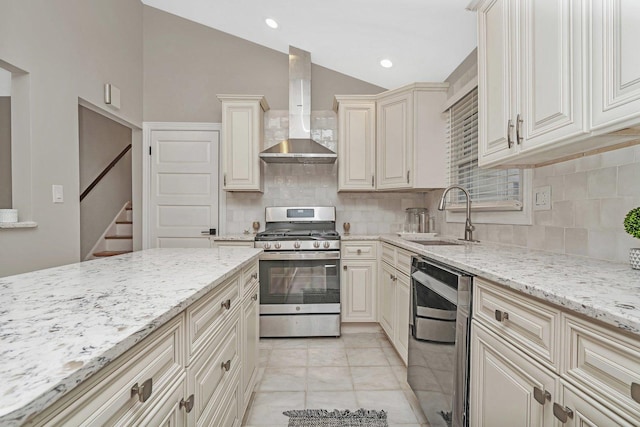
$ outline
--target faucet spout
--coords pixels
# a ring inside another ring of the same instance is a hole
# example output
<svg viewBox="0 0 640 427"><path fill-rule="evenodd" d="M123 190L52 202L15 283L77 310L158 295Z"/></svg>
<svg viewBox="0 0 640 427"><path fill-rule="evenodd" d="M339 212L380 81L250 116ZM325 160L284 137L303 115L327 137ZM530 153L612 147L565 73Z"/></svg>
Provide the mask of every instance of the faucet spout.
<svg viewBox="0 0 640 427"><path fill-rule="evenodd" d="M465 194L466 200L466 212L465 231L465 235L463 240L473 242L473 232L476 228L472 224L470 216L471 210L471 198L469 193L464 187L457 185L451 185L445 189L441 198L438 206L438 210L444 210L446 202L446 196L450 190L455 189L461 190Z"/></svg>

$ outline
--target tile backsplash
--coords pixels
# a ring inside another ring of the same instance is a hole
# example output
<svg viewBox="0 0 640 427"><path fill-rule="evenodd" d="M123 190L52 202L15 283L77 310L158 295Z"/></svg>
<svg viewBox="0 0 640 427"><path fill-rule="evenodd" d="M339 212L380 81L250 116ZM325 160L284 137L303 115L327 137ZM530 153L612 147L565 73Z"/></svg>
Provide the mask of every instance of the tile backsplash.
<svg viewBox="0 0 640 427"><path fill-rule="evenodd" d="M547 211L533 211L533 225L528 226L497 224L477 224L475 237L481 241L490 241L564 253L623 262L628 262L629 247L640 247L640 241L625 233L623 226L624 217L629 210L640 205L640 145L629 147L534 169L533 188L547 185L551 186L552 209ZM427 194L427 204L431 212L437 212L438 229L443 234L463 236L464 224L444 222L444 215L436 210L441 191Z"/></svg>
<svg viewBox="0 0 640 427"><path fill-rule="evenodd" d="M241 233L245 230L251 230L251 221L258 220L264 230L264 207L269 206L315 205L336 206L338 231L342 232L342 223L351 222L351 234L382 234L400 231L404 221L404 210L409 207L423 207L425 202L425 193L390 192L386 193L337 193L337 163L326 165L284 164L265 164L264 193L226 192L226 199L226 234ZM333 111L313 111L311 117L311 137L335 152L337 149L337 117ZM288 110L271 110L265 113L265 149L288 137Z"/></svg>

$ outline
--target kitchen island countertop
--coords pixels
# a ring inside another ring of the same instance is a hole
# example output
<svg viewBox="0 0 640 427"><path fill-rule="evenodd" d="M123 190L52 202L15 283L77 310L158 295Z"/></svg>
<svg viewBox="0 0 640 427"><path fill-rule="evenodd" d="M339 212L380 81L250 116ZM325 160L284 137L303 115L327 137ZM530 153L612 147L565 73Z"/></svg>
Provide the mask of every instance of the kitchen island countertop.
<svg viewBox="0 0 640 427"><path fill-rule="evenodd" d="M45 409L83 381L118 357L214 288L257 259L262 250L250 248L222 248L218 249L150 249L110 258L79 263L12 276L0 279L0 425L19 425L29 416Z"/></svg>

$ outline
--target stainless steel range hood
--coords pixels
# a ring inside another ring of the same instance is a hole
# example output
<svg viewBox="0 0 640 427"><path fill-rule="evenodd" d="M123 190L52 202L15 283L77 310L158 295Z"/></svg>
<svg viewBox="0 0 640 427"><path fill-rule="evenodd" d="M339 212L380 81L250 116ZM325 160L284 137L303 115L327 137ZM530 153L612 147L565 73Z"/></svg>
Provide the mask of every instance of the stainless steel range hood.
<svg viewBox="0 0 640 427"><path fill-rule="evenodd" d="M289 138L261 152L260 157L267 163L334 163L337 158L337 154L310 138L311 92L311 58L309 52L290 46L289 51Z"/></svg>

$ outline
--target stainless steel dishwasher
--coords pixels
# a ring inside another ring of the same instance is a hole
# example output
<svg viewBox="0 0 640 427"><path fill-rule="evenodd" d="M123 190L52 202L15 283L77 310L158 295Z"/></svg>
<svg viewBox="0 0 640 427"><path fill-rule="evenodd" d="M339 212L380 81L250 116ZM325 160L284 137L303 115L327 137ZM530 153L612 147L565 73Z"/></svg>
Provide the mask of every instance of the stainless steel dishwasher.
<svg viewBox="0 0 640 427"><path fill-rule="evenodd" d="M412 257L408 360L407 374L408 382L419 401L423 411L431 426L466 427L468 423L467 415L468 403L469 336L471 315L472 275L423 257Z"/></svg>

